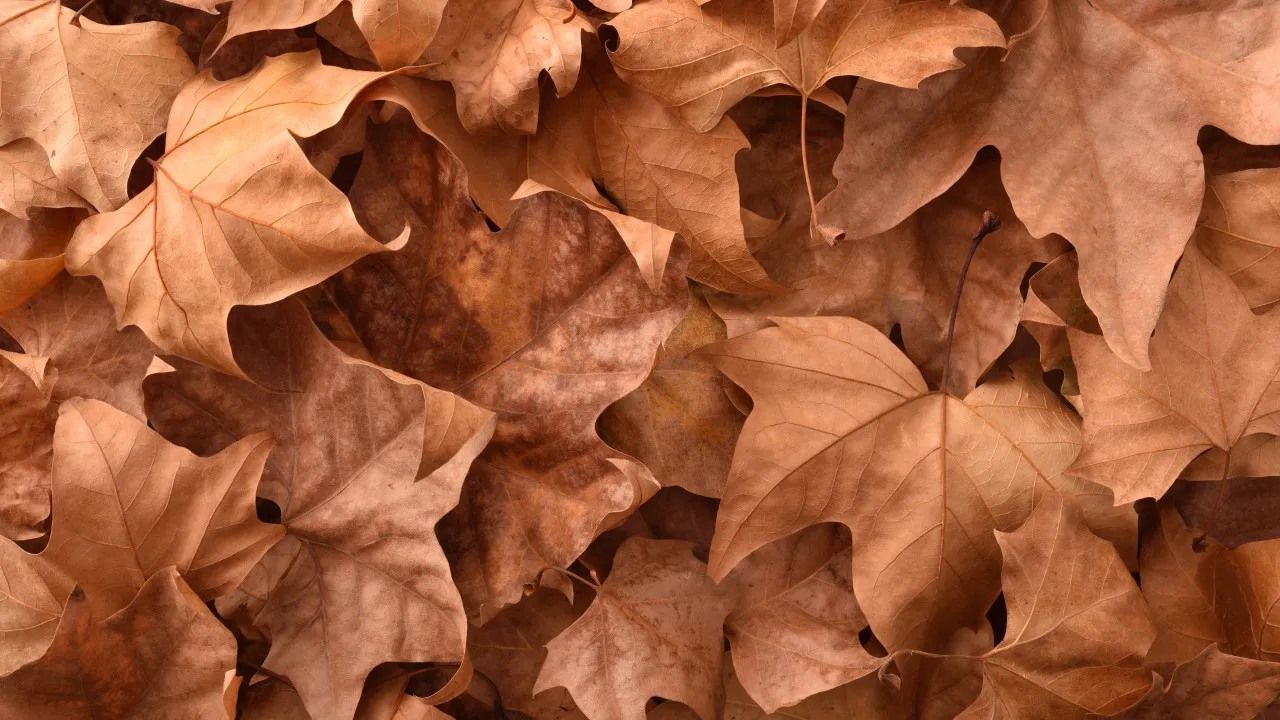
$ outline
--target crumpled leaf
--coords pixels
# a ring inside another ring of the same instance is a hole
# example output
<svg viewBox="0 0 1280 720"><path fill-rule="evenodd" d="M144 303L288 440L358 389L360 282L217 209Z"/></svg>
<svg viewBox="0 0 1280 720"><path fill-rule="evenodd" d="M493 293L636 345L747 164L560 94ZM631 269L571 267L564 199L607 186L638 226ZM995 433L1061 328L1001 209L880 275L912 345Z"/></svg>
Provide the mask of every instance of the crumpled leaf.
<svg viewBox="0 0 1280 720"><path fill-rule="evenodd" d="M1102 337L1073 329L1068 332L1085 408L1084 447L1070 472L1112 489L1118 503L1162 495L1192 459L1206 450L1216 448L1226 455L1221 478L1241 476L1235 469L1250 462L1250 447L1240 445L1241 438L1254 433L1280 434L1275 378L1280 362L1280 315L1253 316L1239 289L1191 243L1188 247L1170 286L1167 302L1151 341L1152 371L1139 371L1111 352Z"/></svg>
<svg viewBox="0 0 1280 720"><path fill-rule="evenodd" d="M818 522L838 521L852 529L853 585L857 599L877 638L890 650L942 648L960 628L977 628L998 592L998 552L992 530L1017 528L1044 499L1082 491L1079 485L1062 482L1061 473L1071 461L1079 442L1075 415L1041 385L1036 373L1025 372L980 386L964 400L928 391L919 372L878 330L851 318L774 318L779 327L760 330L708 348L704 352L729 378L749 392L755 404L739 439L718 519L709 563L713 577L724 577L742 558L764 544Z"/></svg>
<svg viewBox="0 0 1280 720"><path fill-rule="evenodd" d="M725 704L722 680L723 623L733 606L732 589L708 579L705 565L693 557L691 543L631 538L619 548L612 570L587 611L547 646L547 657L533 692L556 686L566 687L586 715L593 720L643 720L645 703L651 695L681 702L693 708L702 720L717 720Z"/></svg>
<svg viewBox="0 0 1280 720"><path fill-rule="evenodd" d="M214 617L173 567L152 575L125 609L97 621L90 601L79 590L72 593L50 648L40 659L0 679L0 715L38 720L95 720L109 717L136 720L168 720L179 717L195 720L227 720L223 700L223 677L235 667L236 645L233 636Z"/></svg>
<svg viewBox="0 0 1280 720"><path fill-rule="evenodd" d="M487 0L483 2L450 2L445 6L439 29L422 59L432 66L425 70L426 77L450 82L456 91L458 115L467 131L474 134L514 133L532 135L538 128L539 75L546 72L561 98L574 89L582 58L582 34L595 34L591 24L579 14L570 0Z"/></svg>
<svg viewBox="0 0 1280 720"><path fill-rule="evenodd" d="M1038 508L1018 531L996 534L1005 559L1002 576L1009 621L1003 642L979 659L984 677L983 693L960 717L966 720L1004 718L1083 717L1087 713L1109 715L1132 706L1144 696L1153 681L1141 661L1156 633L1140 591L1112 547L1088 531L1078 507L1068 500L1053 497Z"/></svg>
<svg viewBox="0 0 1280 720"><path fill-rule="evenodd" d="M87 207L87 203L68 188L54 173L44 149L32 139L21 138L0 147L0 211L19 216L27 216L31 208Z"/></svg>
<svg viewBox="0 0 1280 720"><path fill-rule="evenodd" d="M0 538L0 639L0 677L10 674L20 667L41 657L51 644L68 597L74 586L74 581L55 565L44 558L28 553L5 538Z"/></svg>
<svg viewBox="0 0 1280 720"><path fill-rule="evenodd" d="M857 238L877 234L897 224L959 179L981 147L993 144L1001 153L1003 182L1020 219L1034 237L1057 232L1073 244L1080 256L1080 285L1117 357L1139 369L1151 369L1146 345L1165 301L1165 284L1193 228L1204 192L1203 161L1195 140L1202 125L1213 125L1250 144L1280 143L1280 98L1269 34L1280 8L1270 3L1223 7L1204 2L1178 8L1162 3L996 0L986 4L1006 34L1019 36L1007 52L990 48L964 55L966 67L924 82L918 92L862 84L850 105L845 148L834 171L841 184L819 204L823 219Z"/></svg>
<svg viewBox="0 0 1280 720"><path fill-rule="evenodd" d="M1258 661L1222 653L1215 646L1207 646L1200 654L1175 669L1167 684L1158 676L1151 690L1139 705L1115 717L1119 720L1248 720L1256 717L1280 695L1280 663Z"/></svg>
<svg viewBox="0 0 1280 720"><path fill-rule="evenodd" d="M706 131L716 125L727 110L743 98L764 87L782 83L809 97L833 77L854 76L913 88L930 75L961 66L952 53L959 46L1004 46L1004 38L993 21L979 11L934 0L899 5L891 0L827 0L810 22L790 43L775 47L775 14L784 8L754 0L719 0L700 7L694 0L656 0L635 6L607 23L620 38L610 55L621 77L660 98L697 131Z"/></svg>
<svg viewBox="0 0 1280 720"><path fill-rule="evenodd" d="M1209 178L1196 234L1198 246L1208 259L1224 270L1241 291L1250 308L1256 313L1270 310L1280 298L1280 285L1277 281L1277 251L1280 247L1280 170L1268 168L1239 171Z"/></svg>
<svg viewBox="0 0 1280 720"><path fill-rule="evenodd" d="M883 660L871 656L862 646L858 634L867 624L852 592L850 549L832 526L819 524L766 546L749 556L732 574L743 591L739 606L726 620L726 633L731 643L734 671L748 694L767 714L854 681L879 669Z"/></svg>
<svg viewBox="0 0 1280 720"><path fill-rule="evenodd" d="M133 161L164 129L164 120L178 89L194 72L190 61L176 42L177 29L159 22L106 26L85 18L71 25L72 10L53 0L6 0L0 8L0 70L5 79L5 110L0 113L0 146L25 137L35 141L46 153L54 175L63 185L104 213L127 202L126 184Z"/></svg>
<svg viewBox="0 0 1280 720"><path fill-rule="evenodd" d="M334 295L376 362L499 413L493 441L473 467L458 508L446 519L442 536L470 617L481 623L520 597L523 585L548 566L567 567L602 529L610 514L630 512L658 487L645 467L607 447L595 433L595 421L604 408L638 387L651 370L658 345L678 322L687 296L682 271L687 254L673 251L659 294L648 289L611 224L572 200L547 192L525 199L501 233L491 233L467 197L461 170L440 145L422 135L411 145L402 133L394 145L374 132L351 195L359 213L374 229L408 223L413 232L407 250L362 261L333 279Z"/></svg>
<svg viewBox="0 0 1280 720"><path fill-rule="evenodd" d="M177 371L152 375L146 380L148 417L166 436L206 453L237 437L270 428L280 444L269 460L259 494L279 505L286 536L256 565L236 592L218 600L219 614L232 619L245 632L272 642L263 667L288 679L297 688L311 716L317 720L353 717L366 676L381 662L456 662L463 656L466 628L462 607L434 532L439 517L455 504L465 471L493 431L489 414L456 397L347 356L324 340L299 303L290 302L232 315L238 358L255 382L244 381L186 362L175 362Z"/></svg>
<svg viewBox="0 0 1280 720"><path fill-rule="evenodd" d="M408 234L385 246L359 228L346 197L313 168L291 135L310 136L336 124L359 91L382 75L322 65L317 51L269 58L250 75L219 83L206 71L182 88L170 116L164 155L155 164L153 184L118 211L94 216L78 226L68 248L68 269L74 274L99 276L121 322L139 326L154 343L166 351L240 377L227 336L226 322L233 305L265 305L316 283L364 255L401 248Z"/></svg>
<svg viewBox="0 0 1280 720"><path fill-rule="evenodd" d="M284 535L281 527L259 522L255 513L254 492L272 441L266 434L247 438L211 458L200 458L168 442L138 420L100 401L74 398L62 404L53 440L53 523L49 543L42 555L72 576L85 593L95 616L108 616L126 606L147 580L175 565L189 587L206 601L233 591L262 555Z"/></svg>

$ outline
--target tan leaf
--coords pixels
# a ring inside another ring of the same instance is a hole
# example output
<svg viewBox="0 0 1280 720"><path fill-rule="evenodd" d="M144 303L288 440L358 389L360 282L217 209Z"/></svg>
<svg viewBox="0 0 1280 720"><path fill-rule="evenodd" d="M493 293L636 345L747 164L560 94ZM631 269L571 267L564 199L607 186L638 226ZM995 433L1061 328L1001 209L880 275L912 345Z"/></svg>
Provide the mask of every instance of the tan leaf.
<svg viewBox="0 0 1280 720"><path fill-rule="evenodd" d="M1209 179L1196 235L1199 247L1207 258L1223 269L1242 292L1251 309L1257 312L1269 310L1280 298L1280 284L1275 280L1278 272L1276 253L1280 245L1280 171L1269 168L1243 171L1216 176Z"/></svg>
<svg viewBox="0 0 1280 720"><path fill-rule="evenodd" d="M827 0L820 9L803 11L813 19L790 43L777 47L775 14L786 14L786 0L774 4L749 0L719 0L701 7L692 0L661 0L640 4L608 22L620 39L611 57L622 78L658 96L697 131L712 129L727 110L743 98L768 85L785 84L808 96L834 77L857 75L866 79L912 87L930 75L960 66L952 51L961 46L1004 46L1004 38L992 19L977 11L932 0L899 5L889 0Z"/></svg>
<svg viewBox="0 0 1280 720"><path fill-rule="evenodd" d="M882 662L864 650L858 634L867 624L852 593L850 549L839 537L833 525L818 525L765 546L748 557L732 574L743 591L739 606L726 620L726 634L731 642L734 671L751 698L769 714L877 671Z"/></svg>
<svg viewBox="0 0 1280 720"><path fill-rule="evenodd" d="M109 615L126 606L148 578L174 565L192 588L206 601L226 594L235 588L264 553L283 536L283 529L257 521L253 495L272 441L265 434L247 438L212 458L199 458L169 443L138 420L97 400L71 399L62 405L54 436L53 509L55 517L48 546L42 554L72 576L84 590L95 615Z"/></svg>
<svg viewBox="0 0 1280 720"><path fill-rule="evenodd" d="M241 380L185 362L176 362L177 371L147 377L148 417L167 436L205 453L237 437L270 428L280 442L266 469L259 494L280 506L286 537L261 559L235 593L218 600L219 612L249 633L269 638L272 647L262 666L292 682L315 720L353 717L366 676L381 662L456 662L463 654L466 628L462 607L434 532L438 518L456 503L463 476L493 430L489 414L453 396L347 356L324 340L298 302L240 311L231 319L238 359L255 382Z"/></svg>
<svg viewBox="0 0 1280 720"><path fill-rule="evenodd" d="M595 33L590 23L579 14L570 0L489 0L485 2L448 2L439 29L422 59L432 65L425 74L432 79L450 81L457 95L457 113L468 132L476 134L513 133L533 135L538 127L538 77L545 71L561 97L573 90L582 58L582 35Z"/></svg>
<svg viewBox="0 0 1280 720"><path fill-rule="evenodd" d="M33 140L22 138L0 147L0 210L13 215L24 216L33 208L86 207L87 203L64 185L54 173L44 149Z"/></svg>
<svg viewBox="0 0 1280 720"><path fill-rule="evenodd" d="M0 251L0 317L19 306L48 283L62 271L64 264L63 251L83 213L77 210L32 209L27 217L16 216L0 210L0 237L4 238L4 246Z"/></svg>
<svg viewBox="0 0 1280 720"><path fill-rule="evenodd" d="M1270 32L1280 7L1269 4L1223 9L1204 3L1177 8L1161 3L995 0L987 4L1005 32L1018 37L1007 52L987 48L966 56L966 68L924 82L919 92L867 85L850 103L845 148L835 170L840 186L819 205L824 219L858 238L891 228L957 181L982 146L993 145L1002 153L1001 177L1019 216L1034 237L1057 232L1073 244L1080 256L1080 285L1116 355L1139 369L1150 369L1147 343L1165 301L1165 284L1193 228L1204 192L1203 161L1195 140L1202 125L1213 125L1248 143L1280 143L1280 89L1273 72Z"/></svg>
<svg viewBox="0 0 1280 720"><path fill-rule="evenodd" d="M96 720L109 717L136 720L170 720L178 717L196 720L225 720L222 683L227 672L235 667L236 645L233 636L216 619L172 567L153 575L124 610L96 622L91 603L80 591L72 593L50 648L40 659L0 679L0 715L38 720Z"/></svg>
<svg viewBox="0 0 1280 720"><path fill-rule="evenodd" d="M1254 316L1240 292L1220 269L1207 261L1194 243L1189 245L1170 286L1167 302L1151 341L1152 370L1143 373L1113 354L1101 337L1071 328L1069 335L1086 413L1084 447L1070 472L1111 488L1118 502L1130 502L1142 497L1161 497L1192 458L1213 447L1231 455L1222 466L1228 478L1235 463L1248 463L1250 447L1240 447L1241 437L1255 433L1280 434L1275 379L1280 363L1280 315Z"/></svg>
<svg viewBox="0 0 1280 720"><path fill-rule="evenodd" d="M164 120L178 89L194 72L191 63L176 42L178 30L158 22L106 26L85 18L71 25L72 10L53 0L6 0L0 8L0 70L6 80L4 111L0 111L0 146L24 137L36 141L47 153L53 173L63 185L105 213L127 202L126 183L134 160L164 129Z"/></svg>
<svg viewBox="0 0 1280 720"><path fill-rule="evenodd" d="M74 585L73 580L45 558L27 553L6 538L0 538L0 639L0 678L11 673L20 667L41 657L50 646L65 605Z"/></svg>
<svg viewBox="0 0 1280 720"><path fill-rule="evenodd" d="M704 496L719 497L728 476L734 445L745 419L728 397L722 377L706 360L691 356L692 352L708 344L725 339L724 325L712 311L698 288L691 286L688 309L684 318L664 343L657 364L641 386L608 407L597 424L603 439L611 445L643 462L664 487L677 486Z"/></svg>
<svg viewBox="0 0 1280 720"><path fill-rule="evenodd" d="M454 574L472 619L482 622L521 596L521 588L547 566L567 567L606 525L611 513L630 513L657 485L646 469L603 444L595 433L595 420L605 407L638 387L651 370L659 343L678 322L687 294L682 273L686 253L673 251L659 294L650 291L610 223L579 204L550 192L526 198L501 233L491 233L467 197L462 172L443 147L429 138L403 132L373 132L351 195L358 212L373 229L408 223L413 235L406 251L363 261L334 279L334 296L377 362L499 413L494 439L472 471L458 509L447 518L441 536L453 560Z"/></svg>
<svg viewBox="0 0 1280 720"><path fill-rule="evenodd" d="M713 577L723 577L741 559L764 544L817 522L836 521L849 525L853 535L853 588L875 635L889 650L942 648L959 628L977 628L998 592L998 552L992 530L1017 528L1044 499L1081 490L1059 479L1079 442L1075 415L1044 389L1035 373L1025 372L981 386L964 400L928 391L918 371L884 335L856 319L822 318L774 318L779 326L741 336L703 351L722 371L751 394L755 405L740 436L719 516L710 562Z"/></svg>
<svg viewBox="0 0 1280 720"><path fill-rule="evenodd" d="M45 367L45 372L36 377L21 362L26 356L8 352L0 353L0 406L5 409L0 415L0 535L15 540L31 540L46 533L45 522L50 513L50 474L54 418L49 406L56 370Z"/></svg>
<svg viewBox="0 0 1280 720"><path fill-rule="evenodd" d="M703 720L717 720L725 704L722 680L723 622L734 604L730 587L716 584L706 576L706 566L692 556L690 543L633 538L620 546L612 570L587 612L547 645L547 657L533 692L556 686L566 687L586 715L594 720L643 720L646 700L653 695L690 705Z"/></svg>
<svg viewBox="0 0 1280 720"><path fill-rule="evenodd" d="M1079 410L1083 409L1076 368L1072 357L1068 335L1068 326L1093 334L1102 334L1097 319L1084 301L1078 282L1078 256L1072 251L1059 256L1035 273L1029 280L1021 322L1039 344L1041 364L1045 371L1058 370L1063 373L1063 381L1060 389L1065 398Z"/></svg>
<svg viewBox="0 0 1280 720"><path fill-rule="evenodd" d="M1258 661L1222 653L1216 647L1208 646L1198 655L1174 671L1167 685L1157 676L1157 682L1139 705L1115 717L1119 720L1247 720L1256 717L1280 695L1280 663Z"/></svg>
<svg viewBox="0 0 1280 720"><path fill-rule="evenodd" d="M1151 685L1151 674L1141 662L1156 633L1141 593L1112 547L1089 532L1075 503L1054 498L1042 504L1017 532L997 534L1005 561L1002 575L1009 620L1004 641L980 659L984 677L983 693L960 717L966 720L1005 718L1011 720L1052 717L1083 718L1087 712L1110 715L1138 703Z"/></svg>
<svg viewBox="0 0 1280 720"><path fill-rule="evenodd" d="M408 234L385 246L359 228L346 197L313 168L291 135L311 136L337 123L358 92L382 75L323 66L317 52L270 57L251 74L225 82L214 81L207 71L186 85L173 105L164 156L155 164L155 182L118 211L95 216L78 226L68 248L68 267L74 274L99 276L121 322L137 325L163 350L241 377L227 339L226 322L233 305L265 305L324 279L365 254L400 248Z"/></svg>

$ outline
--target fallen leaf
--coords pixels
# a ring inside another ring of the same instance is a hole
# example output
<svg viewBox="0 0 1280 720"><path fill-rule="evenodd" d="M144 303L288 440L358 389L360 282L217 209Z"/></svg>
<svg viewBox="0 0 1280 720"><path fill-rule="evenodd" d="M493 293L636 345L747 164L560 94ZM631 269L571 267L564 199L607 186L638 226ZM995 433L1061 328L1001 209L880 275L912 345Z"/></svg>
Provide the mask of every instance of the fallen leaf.
<svg viewBox="0 0 1280 720"><path fill-rule="evenodd" d="M1250 460L1251 454L1239 445L1242 437L1255 433L1280 434L1272 388L1280 360L1280 315L1253 316L1243 296L1222 271L1208 262L1194 243L1189 245L1170 286L1167 302L1151 341L1152 371L1139 371L1114 354L1101 337L1071 328L1068 332L1085 408L1084 447L1069 472L1112 489L1117 502L1130 502L1142 497L1160 497L1195 456L1215 447L1226 457L1220 479L1242 475L1231 469Z"/></svg>
<svg viewBox="0 0 1280 720"><path fill-rule="evenodd" d="M643 720L646 700L656 695L691 706L702 720L719 719L725 702L722 681L723 623L733 606L732 590L707 578L705 565L692 556L690 543L633 538L620 546L612 571L586 612L547 645L547 657L533 692L557 686L565 687L591 720Z"/></svg>
<svg viewBox="0 0 1280 720"><path fill-rule="evenodd" d="M5 538L0 538L0 636L5 640L0 646L0 678L41 657L49 647L57 629L65 605L75 582L55 565L44 558L26 552Z"/></svg>
<svg viewBox="0 0 1280 720"><path fill-rule="evenodd" d="M64 266L63 252L82 214L77 211L35 209L29 212L29 217L19 217L0 210L0 236L4 237L5 245L0 251L0 317L16 308L37 292L61 272Z"/></svg>
<svg viewBox="0 0 1280 720"><path fill-rule="evenodd" d="M959 180L980 148L993 144L1002 154L1001 178L1015 209L1033 237L1057 233L1072 243L1080 256L1080 286L1115 355L1138 369L1151 369L1147 345L1165 299L1165 285L1193 228L1204 192L1203 161L1195 142L1199 128L1211 124L1248 143L1280 143L1280 95L1266 36L1279 8L1269 5L1223 9L1204 3L1177 9L1157 3L1054 0L1038 3L996 0L985 4L1011 39L1009 50L985 49L964 55L965 68L925 81L918 92L868 84L851 101L845 147L834 171L841 184L818 206L823 218L855 237L871 236L895 225Z"/></svg>
<svg viewBox="0 0 1280 720"><path fill-rule="evenodd" d="M97 621L90 602L79 590L72 593L49 650L38 660L0 679L0 711L7 716L47 720L95 720L112 716L134 720L167 720L178 717L200 720L226 720L222 680L235 663L235 640L185 584L176 569L170 568L151 576L128 606L113 615Z"/></svg>
<svg viewBox="0 0 1280 720"><path fill-rule="evenodd" d="M35 377L22 366L22 361L30 357L7 352L0 352L0 405L5 411L0 417L0 535L13 540L31 540L46 533L45 522L50 512L50 474L54 420L48 408L56 370L46 369L50 376L41 373Z"/></svg>
<svg viewBox="0 0 1280 720"><path fill-rule="evenodd" d="M22 138L0 147L0 211L19 216L27 216L31 208L87 207L87 203L70 190L54 173L44 149L32 139Z"/></svg>
<svg viewBox="0 0 1280 720"><path fill-rule="evenodd" d="M194 72L191 63L176 42L177 29L160 23L104 25L85 18L72 25L73 11L52 0L8 0L0 15L0 72L5 78L5 111L0 114L0 146L25 137L35 141L46 153L54 175L63 185L102 212L110 211L127 203L126 184L133 161L164 129L164 120L179 88Z"/></svg>
<svg viewBox="0 0 1280 720"><path fill-rule="evenodd" d="M1224 654L1211 645L1196 657L1176 668L1167 685L1158 677L1152 689L1139 705L1117 716L1118 720L1249 720L1256 717L1280 695L1280 663L1266 662Z"/></svg>
<svg viewBox="0 0 1280 720"><path fill-rule="evenodd" d="M244 381L186 362L175 362L176 371L147 377L148 417L168 437L206 453L238 437L270 428L278 439L258 493L279 506L286 537L266 554L232 595L218 599L219 612L245 630L271 639L271 649L262 666L288 679L297 688L313 719L352 718L367 674L381 662L457 662L464 653L465 618L434 528L440 517L456 503L463 475L492 432L489 414L451 395L347 356L324 340L300 304L291 302L260 309L245 309L231 318L239 359L255 382Z"/></svg>
<svg viewBox="0 0 1280 720"><path fill-rule="evenodd" d="M1242 171L1209 178L1196 234L1198 245L1207 258L1222 269L1240 289L1251 309L1256 313L1268 311L1280 298L1280 286L1275 279L1278 270L1275 255L1280 246L1280 235L1276 229L1280 221L1280 170L1268 168Z"/></svg>
<svg viewBox="0 0 1280 720"><path fill-rule="evenodd" d="M251 74L225 82L215 81L207 71L185 86L174 103L163 157L155 163L153 184L118 211L94 216L78 226L68 248L68 269L73 273L101 278L121 323L136 324L163 350L232 374L244 376L234 361L226 330L226 320L233 306L273 303L334 273L363 255L400 248L408 234L385 246L359 228L346 197L313 169L292 136L311 136L337 123L360 90L382 75L321 65L318 52L270 57Z"/></svg>

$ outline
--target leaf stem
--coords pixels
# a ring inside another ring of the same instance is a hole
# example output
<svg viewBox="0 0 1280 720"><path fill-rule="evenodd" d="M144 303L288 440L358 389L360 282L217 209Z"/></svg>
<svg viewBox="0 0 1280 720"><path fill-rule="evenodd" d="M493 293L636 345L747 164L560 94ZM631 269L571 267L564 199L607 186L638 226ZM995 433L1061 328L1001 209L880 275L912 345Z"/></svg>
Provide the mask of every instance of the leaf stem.
<svg viewBox="0 0 1280 720"><path fill-rule="evenodd" d="M816 204L812 184L807 156L807 109L809 102L809 96L808 92L801 92L800 126L800 149L805 185L811 212L810 224L812 228L819 226Z"/></svg>
<svg viewBox="0 0 1280 720"><path fill-rule="evenodd" d="M594 589L599 590L600 585L577 574L567 569L561 568L554 566L549 566L544 568L539 572L537 580L535 584L541 580L542 575L549 571L553 571L561 574L573 580L576 580Z"/></svg>
<svg viewBox="0 0 1280 720"><path fill-rule="evenodd" d="M91 7L96 4L97 0L88 0L82 7L75 11L75 12L68 22L71 24L75 24L83 14L86 11Z"/></svg>
<svg viewBox="0 0 1280 720"><path fill-rule="evenodd" d="M989 211L984 211L982 218L982 224L973 238L960 273L948 324L946 347L944 358L944 364L939 389L948 393L948 380L950 368L950 360L954 338L956 321L963 289L968 271L972 260L981 242L986 236L1000 228L1001 222L997 216Z"/></svg>
<svg viewBox="0 0 1280 720"><path fill-rule="evenodd" d="M936 659L967 660L981 660L979 656L952 654L941 654L908 648L904 648L893 652L885 658L878 672L878 679L884 682L893 682L887 680L886 671L889 665L898 659L899 656L908 655L915 655L923 657Z"/></svg>
<svg viewBox="0 0 1280 720"><path fill-rule="evenodd" d="M1200 535L1192 540L1192 548L1196 553L1206 552L1209 546L1208 537L1212 531L1219 513L1229 481L1228 477L1231 457L1231 451L1227 449L1223 465L1219 488L1210 517Z"/></svg>

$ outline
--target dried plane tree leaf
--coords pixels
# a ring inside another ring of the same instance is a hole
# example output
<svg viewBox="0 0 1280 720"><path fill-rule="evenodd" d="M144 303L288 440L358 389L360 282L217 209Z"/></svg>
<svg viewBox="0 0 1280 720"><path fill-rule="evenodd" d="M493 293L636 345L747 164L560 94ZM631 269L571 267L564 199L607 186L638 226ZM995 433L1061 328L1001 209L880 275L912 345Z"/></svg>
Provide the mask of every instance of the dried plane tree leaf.
<svg viewBox="0 0 1280 720"><path fill-rule="evenodd" d="M998 593L998 551L992 530L1017 528L1039 504L1060 494L1093 496L1099 493L1061 475L1078 448L1079 429L1073 412L1045 389L1036 375L1027 371L980 386L965 399L928 391L919 372L886 337L868 325L849 318L778 318L776 326L735 338L703 351L722 371L751 394L755 404L740 437L720 511L710 562L713 577L723 577L743 558L761 545L818 522L837 521L849 526L853 534L853 584L858 602L877 637L889 649L942 647L960 627L975 628ZM1100 502L1097 524L1108 526L1115 511Z"/></svg>
<svg viewBox="0 0 1280 720"><path fill-rule="evenodd" d="M83 592L72 592L49 650L38 660L0 679L0 711L7 716L49 720L94 720L111 716L140 720L167 720L178 717L200 720L226 720L222 686L227 672L235 667L235 639L217 620L172 567L152 575L125 609L99 620Z"/></svg>
<svg viewBox="0 0 1280 720"><path fill-rule="evenodd" d="M984 678L982 694L959 717L968 720L1003 718L1082 717L1088 712L1106 716L1135 705L1145 695L1153 680L1141 661L1156 634L1141 593L1112 547L1089 532L1077 507L1070 501L1054 497L1041 505L1018 531L997 534L1004 557L1003 583L1009 623L1003 642L979 658Z"/></svg>
<svg viewBox="0 0 1280 720"><path fill-rule="evenodd" d="M155 163L153 184L117 211L94 216L78 226L68 248L68 270L101 278L121 322L139 326L161 349L241 377L225 331L227 318L234 305L266 305L326 278L365 254L401 248L407 234L384 246L358 226L346 197L312 167L292 136L310 136L336 124L359 92L382 75L322 65L316 52L271 57L249 75L224 82L215 81L207 70L185 86L171 109L164 155Z"/></svg>
<svg viewBox="0 0 1280 720"><path fill-rule="evenodd" d="M996 0L985 4L1013 39L1009 50L985 49L965 55L965 68L925 81L918 92L877 85L855 94L849 110L845 148L834 171L841 184L819 206L824 219L858 238L891 228L957 181L982 146L993 145L1002 153L1001 177L1014 207L1033 236L1058 233L1073 244L1080 256L1080 285L1115 354L1138 369L1151 368L1146 345L1165 301L1165 284L1193 228L1204 193L1203 159L1195 143L1200 126L1213 125L1248 143L1280 143L1280 95L1268 35L1280 9L1270 3L1226 8L1203 2L1179 9L1157 3L1056 0L1035 3Z"/></svg>
<svg viewBox="0 0 1280 720"><path fill-rule="evenodd" d="M492 234L467 197L462 171L441 145L419 134L420 142L390 144L375 131L351 194L358 213L374 228L408 223L413 233L407 250L362 261L333 279L334 296L376 361L499 413L494 439L471 471L459 508L446 519L441 533L469 614L480 623L520 597L522 587L547 566L567 567L603 528L611 514L630 512L658 487L641 464L607 447L595 434L595 420L605 407L638 387L651 370L658 345L678 322L687 296L682 271L687 253L673 250L659 294L648 289L623 243L606 220L572 200L546 192L524 199L502 232Z"/></svg>
<svg viewBox="0 0 1280 720"><path fill-rule="evenodd" d="M87 207L87 203L67 187L54 173L44 149L36 141L26 138L21 138L0 147L0 211L19 216L27 216L31 208Z"/></svg>
<svg viewBox="0 0 1280 720"><path fill-rule="evenodd" d="M1084 447L1069 472L1112 489L1118 502L1129 502L1142 497L1160 497L1196 455L1215 447L1225 455L1219 480L1242 475L1232 469L1250 461L1252 446L1240 444L1243 437L1257 433L1278 434L1275 379L1280 360L1280 315L1253 316L1242 294L1222 271L1205 259L1194 242L1189 245L1170 286L1168 299L1151 341L1152 371L1139 371L1114 354L1102 337L1073 329L1068 331L1085 409Z"/></svg>
<svg viewBox="0 0 1280 720"><path fill-rule="evenodd" d="M74 586L74 581L55 565L44 558L26 552L5 538L0 538L0 638L4 639L0 647L0 678L43 656L51 644L68 597Z"/></svg>
<svg viewBox="0 0 1280 720"><path fill-rule="evenodd" d="M176 42L177 30L161 23L104 25L85 18L72 25L73 11L52 0L7 0L0 11L0 72L6 81L5 108L0 113L0 146L25 137L35 141L46 153L54 175L66 187L104 213L126 203L126 184L132 163L146 146L164 131L164 120L179 88L193 74L192 64Z"/></svg>
<svg viewBox="0 0 1280 720"><path fill-rule="evenodd" d="M45 522L50 512L50 478L54 417L50 412L50 397L57 371L45 365L36 377L21 365L31 357L0 351L0 406L5 410L0 416L0 535L13 540L31 540L46 533Z"/></svg>
<svg viewBox="0 0 1280 720"><path fill-rule="evenodd" d="M255 382L241 380L186 362L175 362L176 371L148 376L146 383L148 417L166 436L202 452L210 452L235 438L270 428L279 444L270 457L259 493L279 506L286 536L252 569L237 591L218 600L219 612L246 631L269 639L272 645L262 667L290 679L314 719L352 718L367 674L381 662L457 662L463 655L466 629L462 606L434 531L438 519L455 504L465 471L493 432L490 415L453 395L346 356L322 337L300 303L290 302L258 309L244 309L231 318L239 359Z"/></svg>
<svg viewBox="0 0 1280 720"><path fill-rule="evenodd" d="M1226 654L1209 645L1194 658L1176 668L1167 684L1158 676L1151 690L1140 704L1125 712L1115 716L1119 720L1201 720L1248 720L1256 717L1280 695L1280 663L1259 661Z"/></svg>
<svg viewBox="0 0 1280 720"><path fill-rule="evenodd" d="M727 584L718 585L707 577L705 565L693 556L690 543L632 538L620 547L612 569L587 611L547 645L547 658L533 691L559 686L566 688L591 720L643 720L646 701L653 695L680 702L692 707L702 720L719 718L725 702L722 681L723 623L733 606L733 592Z"/></svg>
<svg viewBox="0 0 1280 720"><path fill-rule="evenodd" d="M82 214L78 211L32 209L26 217L12 215L0 209L0 237L4 237L4 245L0 249L0 317L20 305L47 284L63 270L64 264L63 252Z"/></svg>
<svg viewBox="0 0 1280 720"><path fill-rule="evenodd" d="M594 29L569 0L489 0L485 2L450 2L445 6L438 30L422 59L431 66L424 71L429 78L451 82L457 95L457 113L467 131L474 134L514 133L532 135L538 128L539 75L546 72L560 97L573 90L581 64L583 34L594 35Z"/></svg>
<svg viewBox="0 0 1280 720"><path fill-rule="evenodd" d="M1207 258L1223 269L1240 289L1251 309L1256 313L1266 312L1280 300L1280 286L1277 282L1276 252L1280 243L1280 170L1268 168L1235 172L1208 179L1204 202L1196 233L1198 245Z"/></svg>

